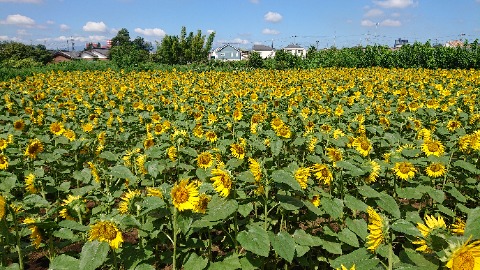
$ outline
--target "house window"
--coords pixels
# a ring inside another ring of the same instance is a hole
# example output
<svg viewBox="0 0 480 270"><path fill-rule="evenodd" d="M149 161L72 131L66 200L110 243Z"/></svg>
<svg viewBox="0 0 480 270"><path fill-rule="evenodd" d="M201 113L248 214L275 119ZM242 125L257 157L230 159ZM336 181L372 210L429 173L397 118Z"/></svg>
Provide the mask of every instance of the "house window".
<svg viewBox="0 0 480 270"><path fill-rule="evenodd" d="M225 56L225 53L220 53L220 56Z"/></svg>

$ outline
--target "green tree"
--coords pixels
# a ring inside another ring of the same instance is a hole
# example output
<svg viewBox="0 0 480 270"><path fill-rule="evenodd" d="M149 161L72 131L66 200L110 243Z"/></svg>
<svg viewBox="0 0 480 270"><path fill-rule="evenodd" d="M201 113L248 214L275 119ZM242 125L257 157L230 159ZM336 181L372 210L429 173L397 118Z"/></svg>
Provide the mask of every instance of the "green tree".
<svg viewBox="0 0 480 270"><path fill-rule="evenodd" d="M166 35L160 43L157 43L157 51L154 57L155 61L167 64L183 64L206 61L208 58L208 54L212 47L215 33L212 33L206 38L199 29L195 35L192 31L187 35L186 27L182 27L181 32L179 36L174 36Z"/></svg>
<svg viewBox="0 0 480 270"><path fill-rule="evenodd" d="M129 33L127 29L122 28L112 40L112 47L110 51L110 58L112 62L116 65L121 68L131 68L137 66L138 64L146 62L149 58L149 51L153 48L151 43L145 41L142 37L138 37L131 41Z"/></svg>
<svg viewBox="0 0 480 270"><path fill-rule="evenodd" d="M112 47L117 46L119 46L129 44L131 43L130 38L129 31L125 28L123 28L118 31L116 36L113 38L111 40Z"/></svg>
<svg viewBox="0 0 480 270"><path fill-rule="evenodd" d="M254 51L252 52L251 52L248 58L248 66L254 68L259 68L263 67L263 60L261 56L258 52Z"/></svg>
<svg viewBox="0 0 480 270"><path fill-rule="evenodd" d="M18 42L8 41L10 42L0 42L0 61L3 65L10 66L15 65L12 67L19 67L17 64L21 62L22 63L21 67L37 66L47 64L53 59L53 55L48 51L44 45L26 45L22 43Z"/></svg>

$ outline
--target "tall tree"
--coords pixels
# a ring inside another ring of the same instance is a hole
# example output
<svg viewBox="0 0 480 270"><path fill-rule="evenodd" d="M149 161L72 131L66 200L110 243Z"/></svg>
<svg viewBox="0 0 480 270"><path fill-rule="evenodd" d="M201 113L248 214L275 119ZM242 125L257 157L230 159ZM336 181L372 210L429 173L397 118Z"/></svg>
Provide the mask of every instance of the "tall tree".
<svg viewBox="0 0 480 270"><path fill-rule="evenodd" d="M112 42L112 47L116 46L127 45L125 44L130 44L130 38L129 31L125 28L123 28L118 31L116 36L111 40Z"/></svg>
<svg viewBox="0 0 480 270"><path fill-rule="evenodd" d="M179 36L174 36L166 35L163 39L161 43L157 43L157 51L155 55L155 60L162 63L169 64L186 64L188 63L206 61L208 58L208 54L212 47L213 42L215 35L213 31L206 40L206 36L201 34L203 33L199 29L195 35L192 31L187 35L186 27L182 27L181 32Z"/></svg>

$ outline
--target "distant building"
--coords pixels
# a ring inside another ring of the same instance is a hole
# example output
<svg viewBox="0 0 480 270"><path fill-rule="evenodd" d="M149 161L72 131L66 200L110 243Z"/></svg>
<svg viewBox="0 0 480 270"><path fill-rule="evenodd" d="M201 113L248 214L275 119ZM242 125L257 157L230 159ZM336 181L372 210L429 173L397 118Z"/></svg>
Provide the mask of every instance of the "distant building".
<svg viewBox="0 0 480 270"><path fill-rule="evenodd" d="M464 46L464 42L463 42L459 40L454 40L446 42L444 46L447 47L460 47Z"/></svg>
<svg viewBox="0 0 480 270"><path fill-rule="evenodd" d="M222 46L217 48L210 53L209 58L210 59L214 60L233 61L238 61L242 59L242 52L240 49L233 46L229 44L226 44Z"/></svg>
<svg viewBox="0 0 480 270"><path fill-rule="evenodd" d="M307 51L306 49L302 47L297 44L291 44L289 45L283 49L284 51L292 54L298 56L305 58L307 53Z"/></svg>
<svg viewBox="0 0 480 270"><path fill-rule="evenodd" d="M56 63L75 60L107 60L109 59L110 49L99 48L97 49L88 50L82 51L55 51L53 54L53 62Z"/></svg>
<svg viewBox="0 0 480 270"><path fill-rule="evenodd" d="M268 58L273 58L275 55L275 49L272 47L258 44L254 44L256 45L253 45L252 51L257 52L260 54L261 58L265 59Z"/></svg>
<svg viewBox="0 0 480 270"><path fill-rule="evenodd" d="M400 39L395 40L395 42L393 48L396 49L400 48L404 45L408 44L408 40L399 38Z"/></svg>

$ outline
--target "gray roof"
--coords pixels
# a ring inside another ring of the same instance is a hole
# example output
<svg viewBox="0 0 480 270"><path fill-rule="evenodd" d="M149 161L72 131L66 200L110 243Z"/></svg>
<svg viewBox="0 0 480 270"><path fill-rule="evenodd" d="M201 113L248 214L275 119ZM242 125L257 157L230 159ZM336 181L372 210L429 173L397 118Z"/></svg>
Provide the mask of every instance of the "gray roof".
<svg viewBox="0 0 480 270"><path fill-rule="evenodd" d="M254 44L252 50L255 51L272 51L275 49L273 48L272 47L259 44Z"/></svg>
<svg viewBox="0 0 480 270"><path fill-rule="evenodd" d="M284 48L288 48L286 49L291 48L294 49L292 48L299 49L304 49L304 48L297 44L290 44Z"/></svg>

